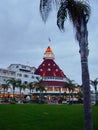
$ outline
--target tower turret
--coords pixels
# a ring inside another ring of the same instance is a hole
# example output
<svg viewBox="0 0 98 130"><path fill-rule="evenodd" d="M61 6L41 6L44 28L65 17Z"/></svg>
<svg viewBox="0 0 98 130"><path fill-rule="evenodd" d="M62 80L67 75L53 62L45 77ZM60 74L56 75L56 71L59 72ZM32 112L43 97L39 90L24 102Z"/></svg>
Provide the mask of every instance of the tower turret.
<svg viewBox="0 0 98 130"><path fill-rule="evenodd" d="M54 53L53 53L51 48L50 47L49 45L45 52L43 57L44 61L46 59L50 59L54 60L55 58Z"/></svg>

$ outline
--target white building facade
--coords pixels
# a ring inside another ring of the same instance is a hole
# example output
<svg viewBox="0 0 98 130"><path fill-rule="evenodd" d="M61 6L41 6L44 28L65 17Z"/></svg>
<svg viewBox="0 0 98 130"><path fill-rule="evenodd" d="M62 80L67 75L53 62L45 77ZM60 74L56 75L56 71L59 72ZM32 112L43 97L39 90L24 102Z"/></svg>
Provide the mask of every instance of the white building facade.
<svg viewBox="0 0 98 130"><path fill-rule="evenodd" d="M25 66L27 65L16 64L12 64L6 69L0 69L0 84L6 84L7 80L14 78L14 79L18 79L22 81L22 84L26 85L31 82L38 82L38 78L40 78L40 76L39 75L35 75L34 73L36 69L35 67ZM10 93L12 93L13 89L12 91L12 88L9 88L8 91ZM17 88L16 87L15 93L19 93L19 89ZM25 91L25 95L27 93L28 95L29 91L27 88ZM3 88L1 92L2 94L3 92Z"/></svg>

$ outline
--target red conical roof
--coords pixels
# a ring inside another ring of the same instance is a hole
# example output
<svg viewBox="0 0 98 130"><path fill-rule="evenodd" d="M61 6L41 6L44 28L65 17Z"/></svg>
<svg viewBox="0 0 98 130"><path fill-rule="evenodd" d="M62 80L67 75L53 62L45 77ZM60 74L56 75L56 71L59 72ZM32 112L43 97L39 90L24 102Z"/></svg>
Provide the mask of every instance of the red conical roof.
<svg viewBox="0 0 98 130"><path fill-rule="evenodd" d="M66 77L63 72L55 62L54 59L54 55L50 47L48 47L45 52L44 55L44 59L43 57L44 60L35 72L35 74L37 74L43 76L47 76L58 77L62 77L62 78Z"/></svg>

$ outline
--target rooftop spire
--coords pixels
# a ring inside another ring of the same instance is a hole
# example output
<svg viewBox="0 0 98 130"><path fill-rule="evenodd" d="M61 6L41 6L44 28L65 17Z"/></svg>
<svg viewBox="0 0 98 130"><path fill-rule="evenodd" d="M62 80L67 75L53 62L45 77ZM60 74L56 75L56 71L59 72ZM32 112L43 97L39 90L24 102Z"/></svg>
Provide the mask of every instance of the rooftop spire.
<svg viewBox="0 0 98 130"><path fill-rule="evenodd" d="M55 58L51 48L50 47L49 45L45 52L43 58L44 59L50 59L54 60Z"/></svg>

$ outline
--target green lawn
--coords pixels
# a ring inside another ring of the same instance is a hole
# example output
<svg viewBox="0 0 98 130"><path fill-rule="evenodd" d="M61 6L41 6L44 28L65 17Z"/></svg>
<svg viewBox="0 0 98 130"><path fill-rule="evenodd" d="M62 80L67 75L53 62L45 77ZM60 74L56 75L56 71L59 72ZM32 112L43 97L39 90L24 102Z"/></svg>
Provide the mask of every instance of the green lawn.
<svg viewBox="0 0 98 130"><path fill-rule="evenodd" d="M0 130L84 130L83 123L83 106L81 105L41 105L23 104L0 104ZM96 107L93 107L93 118L94 130L98 130L98 107L94 106Z"/></svg>

